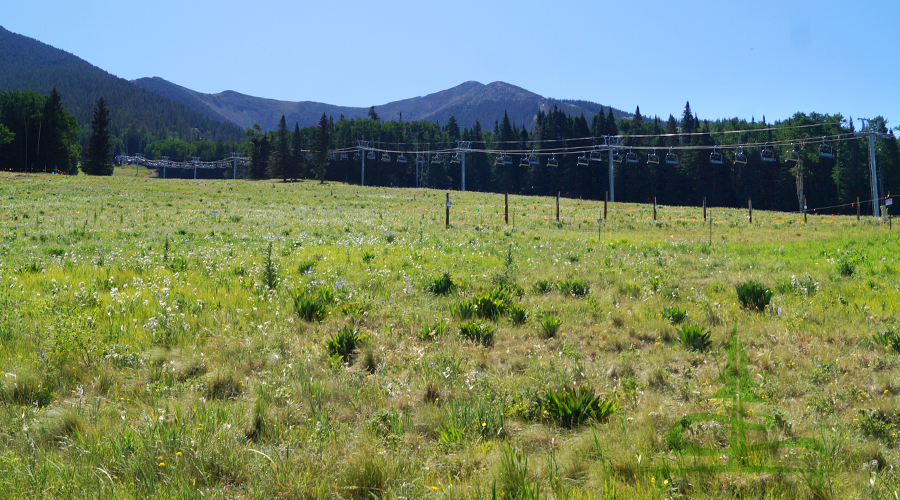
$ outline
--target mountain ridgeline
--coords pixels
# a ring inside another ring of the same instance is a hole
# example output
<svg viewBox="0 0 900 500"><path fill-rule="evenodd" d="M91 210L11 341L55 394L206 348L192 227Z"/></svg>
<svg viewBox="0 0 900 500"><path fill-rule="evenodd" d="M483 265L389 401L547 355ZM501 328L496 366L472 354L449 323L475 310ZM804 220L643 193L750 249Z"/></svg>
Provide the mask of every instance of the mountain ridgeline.
<svg viewBox="0 0 900 500"><path fill-rule="evenodd" d="M234 141L243 138L243 130L234 124L220 119L214 119L190 109L179 103L142 88L124 79L114 76L74 55L41 42L9 31L0 26L0 91L32 90L47 96L55 87L60 94L63 107L74 116L83 130L91 122L93 108L99 97L104 97L111 110L111 132L117 136L129 128L145 131L159 137L173 137L189 140L198 136L215 141Z"/></svg>
<svg viewBox="0 0 900 500"><path fill-rule="evenodd" d="M540 111L549 112L554 106L573 116L584 114L588 121L599 112L607 113L609 108L596 103L586 101L550 99L505 82L494 82L486 85L478 82L469 81L449 89L427 95L374 106L376 111L383 120L428 121L446 124L452 115L461 127L471 127L477 121L487 125L501 120L505 112L512 122L532 128ZM274 130L283 115L289 124L297 123L302 127L316 125L323 112L336 120L341 116L350 119L367 117L369 108L350 107L307 101L299 102L281 101L250 96L232 91L210 94L200 93L155 77L135 80L136 85L182 104L188 108L213 119L229 121L245 128L258 123L263 130ZM631 114L613 108L614 118L630 118Z"/></svg>

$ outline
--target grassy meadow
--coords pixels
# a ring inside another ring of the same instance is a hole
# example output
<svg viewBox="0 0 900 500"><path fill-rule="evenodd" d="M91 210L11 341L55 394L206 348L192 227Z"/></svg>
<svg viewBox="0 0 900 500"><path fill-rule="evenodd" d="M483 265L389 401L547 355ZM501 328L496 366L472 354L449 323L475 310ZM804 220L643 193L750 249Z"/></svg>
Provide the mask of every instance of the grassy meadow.
<svg viewBox="0 0 900 500"><path fill-rule="evenodd" d="M651 205L609 204L609 216L598 231L603 202L562 199L560 223L555 222L556 198L510 196L510 225L503 223L503 195L451 192L451 227L445 228L445 192L304 183L149 179L119 168L112 178L0 175L0 498L425 498L440 499L619 498L895 498L900 487L900 337L900 307L898 235L885 224L848 217L762 212L711 208L709 225L697 207L661 207L654 223ZM757 401L742 404L745 421L766 426L746 434L751 443L809 437L822 444L820 453L800 447L748 452L745 466L822 469L819 484L798 472L726 473L677 472L677 466L727 464L730 426L707 418L683 433L693 445L719 451L700 459L673 452L666 437L685 414L732 414L735 401L714 396L726 371L726 342L734 329L742 342ZM750 280L772 291L768 306L744 307L735 287Z"/></svg>

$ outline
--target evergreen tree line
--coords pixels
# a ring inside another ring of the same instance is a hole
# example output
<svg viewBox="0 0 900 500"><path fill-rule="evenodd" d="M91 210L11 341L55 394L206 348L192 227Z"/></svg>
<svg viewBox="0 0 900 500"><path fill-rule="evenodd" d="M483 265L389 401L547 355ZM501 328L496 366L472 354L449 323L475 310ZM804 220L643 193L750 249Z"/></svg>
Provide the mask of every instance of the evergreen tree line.
<svg viewBox="0 0 900 500"><path fill-rule="evenodd" d="M0 169L7 171L77 173L82 147L77 140L80 130L76 119L62 107L60 94L54 88L48 97L33 91L22 91L0 92Z"/></svg>
<svg viewBox="0 0 900 500"><path fill-rule="evenodd" d="M663 205L700 205L705 197L709 206L735 207L746 206L748 197L758 209L799 211L805 195L809 208L849 204L870 198L868 147L865 139L829 141L834 156L819 156L821 137L854 133L853 121L838 114L798 113L786 120L773 123L751 119L700 120L687 103L680 118L643 117L638 106L632 118L615 120L611 112L595 114L589 124L583 115L573 117L556 108L538 114L532 131L511 122L506 114L487 131L476 121L472 127L461 129L453 116L444 126L428 121L382 121L372 107L367 118L334 120L323 114L318 126L288 129L283 116L277 129L264 134L258 126L248 129L243 151L252 159L247 178L307 178L354 183L361 182L361 160L351 152L345 162L328 150L356 147L358 140L370 141L373 148L406 152L407 163L397 162L397 154L390 154L391 162L382 162L380 154L365 162L365 185L416 187L416 147L421 152L454 148L457 140L468 141L472 151L466 154L466 190L534 195L555 195L557 191L570 198L602 199L609 188L608 161L578 165L579 153L556 154L557 167L547 167L550 151L567 148L588 149L603 142L601 136L623 136L620 144L622 156L634 147L638 163L614 163L615 201L649 203L655 199ZM876 140L876 154L882 194L900 188L900 155L896 138ZM459 189L461 174L460 165L450 163L450 155L444 154L441 162L433 165L431 155L426 158L424 177L418 185L439 189ZM793 142L801 161L788 161L788 145L773 146L775 161L763 161L758 143ZM497 164L497 153L483 153L478 150L517 151L511 164ZM522 165L523 150L541 154L539 164ZM717 165L709 161L713 146L720 146L724 162ZM743 149L747 164L733 162L741 144L754 144ZM664 159L670 147L678 157L678 164L668 164ZM660 162L649 163L647 148L655 148ZM848 206L835 211L856 211ZM881 132L889 131L881 122Z"/></svg>

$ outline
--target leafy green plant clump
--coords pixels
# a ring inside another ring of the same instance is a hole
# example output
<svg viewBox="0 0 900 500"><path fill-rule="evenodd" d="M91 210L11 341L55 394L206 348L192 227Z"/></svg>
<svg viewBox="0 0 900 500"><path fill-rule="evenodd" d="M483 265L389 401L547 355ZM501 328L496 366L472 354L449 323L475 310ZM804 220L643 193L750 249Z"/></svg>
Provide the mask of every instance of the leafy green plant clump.
<svg viewBox="0 0 900 500"><path fill-rule="evenodd" d="M582 280L572 279L564 279L566 280L561 280L557 283L557 287L561 294L562 293L577 298L582 297L588 294L590 290L589 286L585 284Z"/></svg>
<svg viewBox="0 0 900 500"><path fill-rule="evenodd" d="M432 341L445 335L448 329L448 324L440 320L430 325L424 325L419 334L419 340Z"/></svg>
<svg viewBox="0 0 900 500"><path fill-rule="evenodd" d="M540 398L539 403L543 416L565 428L573 428L592 420L602 423L606 422L619 409L614 401L605 399L601 395L595 394L593 390L581 386L577 388L569 387L550 390Z"/></svg>
<svg viewBox="0 0 900 500"><path fill-rule="evenodd" d="M326 348L329 354L332 358L339 356L341 361L350 366L355 359L359 348L365 344L366 340L365 336L350 326L345 326L334 335L326 341Z"/></svg>
<svg viewBox="0 0 900 500"><path fill-rule="evenodd" d="M692 351L701 352L707 351L712 346L711 333L704 330L702 326L698 325L684 325L678 332L678 338L682 345Z"/></svg>
<svg viewBox="0 0 900 500"><path fill-rule="evenodd" d="M545 294L550 292L554 289L550 281L544 279L540 279L535 282L533 289L534 293L539 294Z"/></svg>
<svg viewBox="0 0 900 500"><path fill-rule="evenodd" d="M457 285L453 283L449 272L445 272L440 276L432 279L427 288L430 293L441 296L446 296L456 291Z"/></svg>
<svg viewBox="0 0 900 500"><path fill-rule="evenodd" d="M560 320L554 316L549 314L545 314L541 320L540 323L541 330L545 338L554 338L557 334L560 328L561 324Z"/></svg>
<svg viewBox="0 0 900 500"><path fill-rule="evenodd" d="M675 325L680 324L685 320L687 315L686 310L673 305L673 306L667 308L662 311L662 316L668 320L671 324Z"/></svg>
<svg viewBox="0 0 900 500"><path fill-rule="evenodd" d="M528 316L528 311L524 306L518 305L514 305L509 308L508 316L511 322L516 325L520 325L524 324L527 320Z"/></svg>
<svg viewBox="0 0 900 500"><path fill-rule="evenodd" d="M475 323L464 323L459 326L459 335L471 342L487 347L493 346L494 342L495 331L490 325Z"/></svg>
<svg viewBox="0 0 900 500"><path fill-rule="evenodd" d="M885 349L893 350L896 353L900 353L900 336L893 331L886 331L881 333L875 333L872 337L875 344L881 346Z"/></svg>
<svg viewBox="0 0 900 500"><path fill-rule="evenodd" d="M465 321L474 317L476 309L475 304L469 300L462 300L451 306L451 315L460 320Z"/></svg>
<svg viewBox="0 0 900 500"><path fill-rule="evenodd" d="M297 289L291 292L294 306L294 312L303 320L309 322L321 322L327 317L328 313L327 305L320 296L310 296L301 290Z"/></svg>
<svg viewBox="0 0 900 500"><path fill-rule="evenodd" d="M747 281L736 286L737 297L742 306L746 309L753 311L762 312L769 306L772 295L772 291L757 282L751 281Z"/></svg>

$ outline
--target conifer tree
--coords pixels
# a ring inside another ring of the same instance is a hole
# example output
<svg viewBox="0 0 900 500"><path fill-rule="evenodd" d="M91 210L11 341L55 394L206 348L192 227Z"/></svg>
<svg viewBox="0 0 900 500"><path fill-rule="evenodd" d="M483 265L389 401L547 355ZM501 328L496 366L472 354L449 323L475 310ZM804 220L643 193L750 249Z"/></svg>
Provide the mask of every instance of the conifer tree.
<svg viewBox="0 0 900 500"><path fill-rule="evenodd" d="M291 176L296 182L298 177L303 177L302 167L304 161L302 137L298 121L295 124L295 129L292 135Z"/></svg>
<svg viewBox="0 0 900 500"><path fill-rule="evenodd" d="M283 182L287 182L289 177L291 156L290 151L290 133L287 128L285 117L286 116L282 115L276 133L276 139L274 159L272 163L272 177L283 177Z"/></svg>
<svg viewBox="0 0 900 500"><path fill-rule="evenodd" d="M324 184L326 175L328 150L331 148L331 137L332 133L328 118L323 111L316 130L315 149L314 164L317 170L317 176L320 182ZM374 107L371 109L374 111Z"/></svg>
<svg viewBox="0 0 900 500"><path fill-rule="evenodd" d="M112 175L113 169L111 149L112 143L110 136L110 111L107 107L105 99L100 97L95 106L86 158L82 166L82 171L88 175Z"/></svg>

